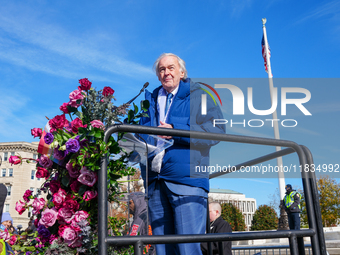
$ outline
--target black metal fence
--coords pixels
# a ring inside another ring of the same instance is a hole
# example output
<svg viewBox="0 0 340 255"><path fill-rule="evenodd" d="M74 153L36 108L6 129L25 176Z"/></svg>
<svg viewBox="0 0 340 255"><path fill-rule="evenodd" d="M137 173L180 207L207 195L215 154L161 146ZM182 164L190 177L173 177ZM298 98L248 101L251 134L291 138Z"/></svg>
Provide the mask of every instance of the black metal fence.
<svg viewBox="0 0 340 255"><path fill-rule="evenodd" d="M301 175L305 197L309 229L299 230L265 231L236 233L193 235L175 235L153 236L130 236L116 237L108 236L107 205L107 167L108 159L104 156L101 163L101 168L99 172L98 189L98 250L100 255L107 255L107 249L109 245L134 245L135 255L142 255L143 244L188 243L205 242L228 241L281 238L287 238L289 241L290 254L305 254L303 237L310 237L311 241L312 251L314 255L327 255L322 223L320 206L316 182L315 173L310 171L306 171L303 166ZM105 132L104 142L108 142L109 137L116 132L122 132L161 135L186 137L230 142L262 145L288 147L286 149L257 158L243 163L236 166L238 169L242 166L251 166L278 157L290 154L296 152L299 158L299 165L304 166L313 165L313 160L312 155L307 147L299 145L292 141L264 138L244 136L200 132L196 131L190 131L133 125L118 124L109 127ZM225 173L214 173L209 177L213 178Z"/></svg>

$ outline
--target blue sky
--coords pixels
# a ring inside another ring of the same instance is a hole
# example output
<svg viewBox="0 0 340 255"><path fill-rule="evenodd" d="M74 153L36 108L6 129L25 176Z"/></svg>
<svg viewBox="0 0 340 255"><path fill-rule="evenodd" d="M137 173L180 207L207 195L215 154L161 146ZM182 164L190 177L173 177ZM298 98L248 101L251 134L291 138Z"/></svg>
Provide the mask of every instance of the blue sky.
<svg viewBox="0 0 340 255"><path fill-rule="evenodd" d="M0 62L1 88L0 142L19 141L34 141L30 134L30 128L44 126L46 122L45 116L51 118L60 113L59 106L68 100L68 94L77 87L79 78L88 77L98 89L108 86L114 88L118 106L137 94L143 84L148 80L151 90L160 84L152 70L153 61L163 52L172 52L182 57L187 63L189 77L204 78L267 78L261 54L262 18L267 18L267 33L272 55L271 62L274 77L289 78L339 78L340 54L340 1L296 1L288 0L257 1L243 0L221 1L210 0L186 1L81 1L14 1L2 1L0 12ZM339 136L338 132L340 104L338 98L340 90L334 82L321 80L299 86L310 90L312 97L306 106L313 116L304 116L295 109L289 110L291 118L299 119L299 125L294 129L280 129L281 138L304 144L312 150L316 164L339 164ZM257 199L258 205L268 203L269 197L279 185L276 178L247 178L243 176L238 178L222 178L211 182L211 187L238 191ZM239 163L262 154L271 152L273 148L254 147L228 144L222 156L233 162ZM273 137L273 131L266 126L260 129L240 128L228 128L228 133L254 136ZM264 89L256 95L261 105L268 100L269 92ZM301 179L293 178L285 181L301 187ZM292 155L283 164L298 164Z"/></svg>

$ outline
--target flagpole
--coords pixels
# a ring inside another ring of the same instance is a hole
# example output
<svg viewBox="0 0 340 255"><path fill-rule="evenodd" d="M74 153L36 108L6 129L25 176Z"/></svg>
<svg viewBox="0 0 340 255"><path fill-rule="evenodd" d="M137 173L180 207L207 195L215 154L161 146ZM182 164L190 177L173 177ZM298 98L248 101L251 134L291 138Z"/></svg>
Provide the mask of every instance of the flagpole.
<svg viewBox="0 0 340 255"><path fill-rule="evenodd" d="M272 74L270 61L268 41L267 40L267 36L265 24L266 22L266 18L262 18L263 28L263 35L265 43L266 58L267 64L268 75L270 92L271 98L271 103L273 104L274 89L273 80L273 76ZM277 164L279 168L278 174L279 182L280 200L283 200L285 193L285 182L283 168L283 164L282 157L278 157L277 160ZM276 110L275 110L272 115L273 116L274 138L276 139L280 139L278 121L277 114ZM275 151L280 151L281 147L277 146Z"/></svg>

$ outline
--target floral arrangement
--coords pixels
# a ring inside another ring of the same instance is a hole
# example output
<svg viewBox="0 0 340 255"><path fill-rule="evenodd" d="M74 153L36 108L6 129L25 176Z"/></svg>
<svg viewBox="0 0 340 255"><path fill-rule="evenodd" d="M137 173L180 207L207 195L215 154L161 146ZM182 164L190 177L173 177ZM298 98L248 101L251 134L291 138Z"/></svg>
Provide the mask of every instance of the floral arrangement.
<svg viewBox="0 0 340 255"><path fill-rule="evenodd" d="M135 119L145 115L147 110L148 102L142 101L140 113L136 104L133 109L127 112L129 105L125 104L118 107L114 106L114 89L105 86L102 90L97 91L93 88L91 83L87 78L79 79L80 86L69 94L69 102L61 104L60 108L62 113L49 120L44 129L38 128L32 128L31 135L40 138L38 151L39 156L38 160L23 158L19 155L9 157L9 162L13 164L21 164L25 160L29 162L36 161L36 178L46 178L39 192L46 192L46 199L37 194L33 196L32 191L27 190L23 196L23 200L16 203L16 210L21 214L31 208L37 230L28 239L20 238L11 242L12 248L24 254L97 254L97 210L98 206L97 199L97 173L100 168L100 159L104 154L111 158L108 165L108 186L109 202L115 201L121 192L118 179L125 176L134 174L134 168L127 167L128 155L120 148L118 141L123 135L118 133L118 139L110 138L107 144L103 141L105 128L113 124L126 116L125 123L135 123ZM110 156L116 154L121 154L121 158L113 160ZM12 237L6 235L7 241Z"/></svg>

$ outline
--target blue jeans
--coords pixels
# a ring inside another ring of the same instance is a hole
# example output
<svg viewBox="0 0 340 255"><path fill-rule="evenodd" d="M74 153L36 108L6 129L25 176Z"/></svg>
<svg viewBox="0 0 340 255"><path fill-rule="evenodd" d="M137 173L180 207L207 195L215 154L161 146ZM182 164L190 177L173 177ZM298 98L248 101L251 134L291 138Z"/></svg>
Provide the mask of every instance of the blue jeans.
<svg viewBox="0 0 340 255"><path fill-rule="evenodd" d="M291 230L300 230L300 216L298 212L295 212L291 213L287 213L288 217L289 227Z"/></svg>
<svg viewBox="0 0 340 255"><path fill-rule="evenodd" d="M160 180L155 184L155 188L152 193L149 199L149 210L153 235L191 234L204 234L206 229L207 213L206 204L207 206L207 198L200 196L192 195L177 195L170 191L164 181ZM157 244L156 249L157 255L201 255L200 243L181 243L179 244Z"/></svg>

